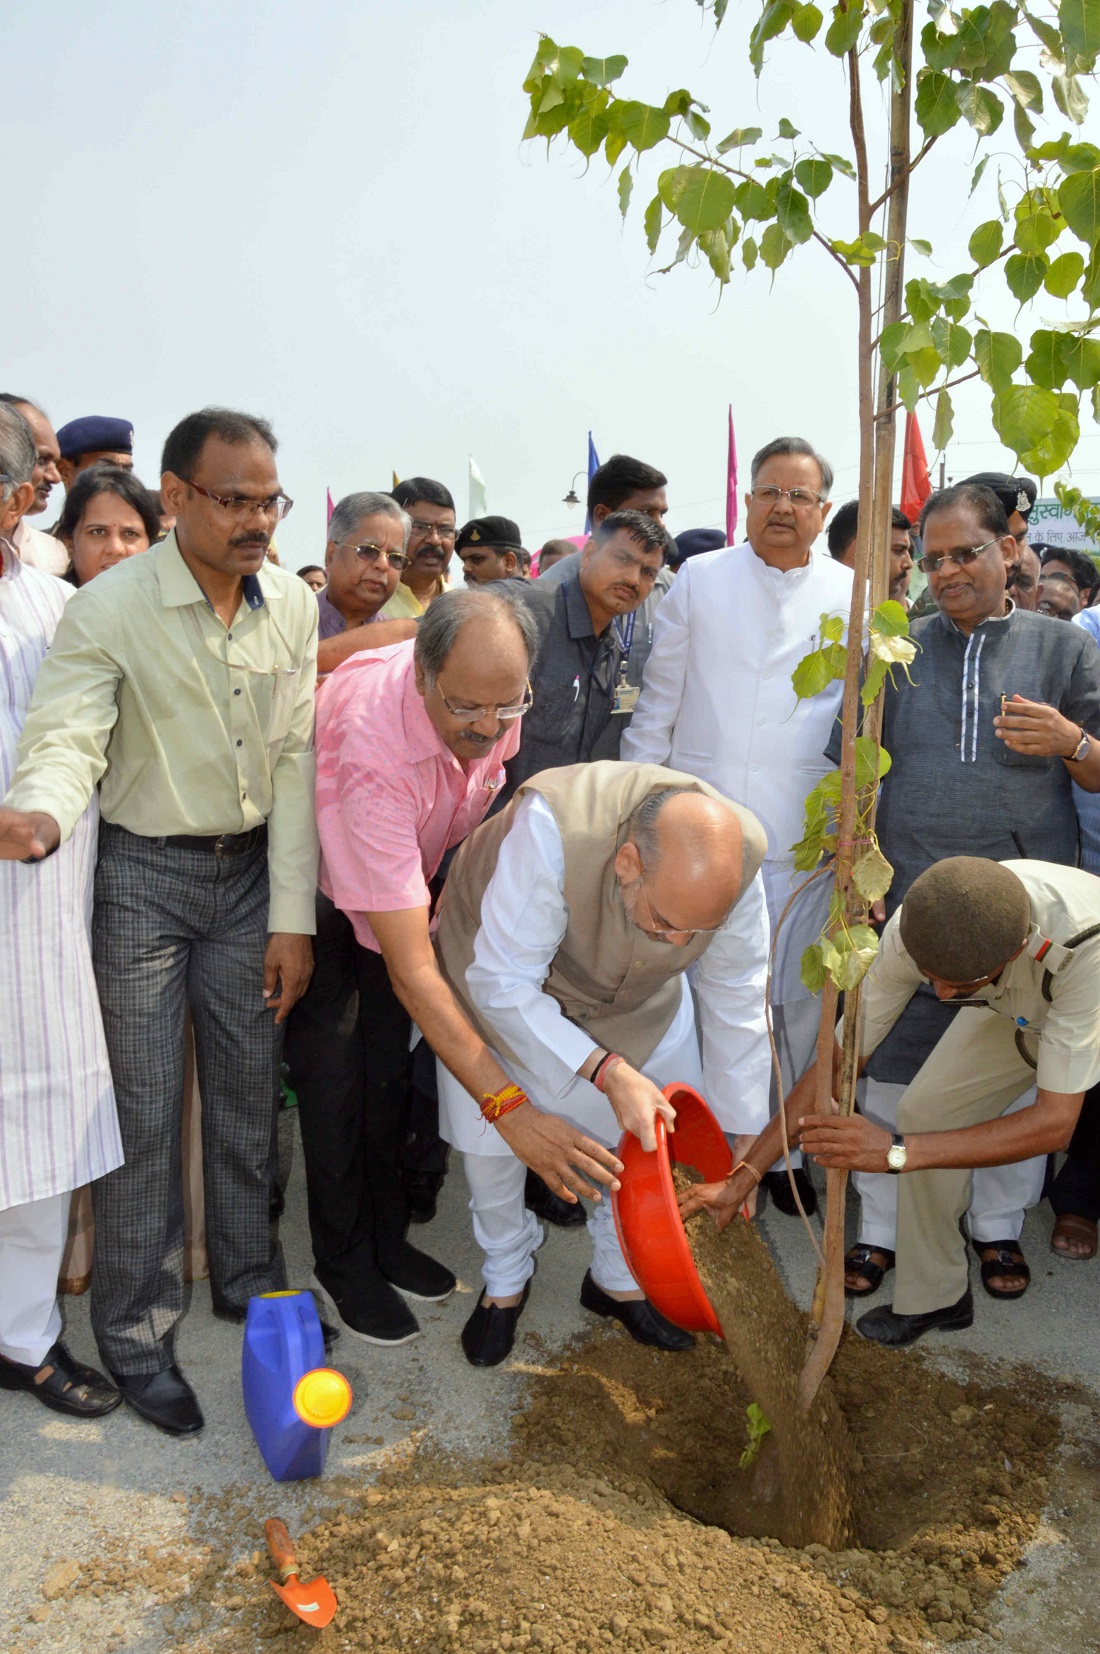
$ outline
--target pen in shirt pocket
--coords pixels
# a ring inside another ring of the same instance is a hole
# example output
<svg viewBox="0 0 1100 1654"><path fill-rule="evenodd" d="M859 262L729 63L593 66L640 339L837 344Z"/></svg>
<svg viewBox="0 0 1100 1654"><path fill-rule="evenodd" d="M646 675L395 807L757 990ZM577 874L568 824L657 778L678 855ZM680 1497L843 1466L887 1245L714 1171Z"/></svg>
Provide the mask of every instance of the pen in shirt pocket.
<svg viewBox="0 0 1100 1654"><path fill-rule="evenodd" d="M579 674L575 676L573 684L573 695L574 703L575 705L579 697L580 685L580 679Z"/></svg>

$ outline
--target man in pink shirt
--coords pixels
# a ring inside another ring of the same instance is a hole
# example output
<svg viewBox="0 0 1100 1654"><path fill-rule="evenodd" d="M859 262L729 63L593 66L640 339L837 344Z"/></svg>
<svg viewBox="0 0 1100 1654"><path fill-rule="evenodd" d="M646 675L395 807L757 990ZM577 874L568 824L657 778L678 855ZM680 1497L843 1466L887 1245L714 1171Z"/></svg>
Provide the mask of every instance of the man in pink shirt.
<svg viewBox="0 0 1100 1654"><path fill-rule="evenodd" d="M409 1244L399 1158L407 1127L407 1063L412 1023L473 1096L500 1093L509 1079L460 1009L440 973L433 952L430 884L446 854L482 820L504 778L503 764L519 746L520 720L530 702L529 670L538 637L524 607L494 592L476 590L447 592L433 601L413 641L356 655L336 669L319 693L317 708L317 810L322 852L314 976L288 1025L288 1055L298 1091L316 1278L348 1330L373 1343L402 1344L420 1330L403 1296L439 1302L455 1287L452 1272ZM526 1106L507 1113L498 1126L519 1156L558 1186L578 1168L600 1181L611 1182L616 1158L564 1121Z"/></svg>

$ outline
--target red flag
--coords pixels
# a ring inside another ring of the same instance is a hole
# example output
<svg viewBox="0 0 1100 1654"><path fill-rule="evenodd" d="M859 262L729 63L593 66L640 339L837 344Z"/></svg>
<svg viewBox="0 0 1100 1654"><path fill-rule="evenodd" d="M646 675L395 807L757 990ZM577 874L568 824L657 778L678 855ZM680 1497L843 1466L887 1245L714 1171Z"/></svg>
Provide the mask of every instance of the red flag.
<svg viewBox="0 0 1100 1654"><path fill-rule="evenodd" d="M932 492L924 447L916 415L908 412L906 418L900 500L901 509L915 525L919 517L921 508Z"/></svg>
<svg viewBox="0 0 1100 1654"><path fill-rule="evenodd" d="M330 488L326 490L327 498L327 513L326 522L330 521L334 511L334 504Z"/></svg>
<svg viewBox="0 0 1100 1654"><path fill-rule="evenodd" d="M726 500L726 544L733 545L738 515L737 480L737 457L731 404L728 413L727 493Z"/></svg>

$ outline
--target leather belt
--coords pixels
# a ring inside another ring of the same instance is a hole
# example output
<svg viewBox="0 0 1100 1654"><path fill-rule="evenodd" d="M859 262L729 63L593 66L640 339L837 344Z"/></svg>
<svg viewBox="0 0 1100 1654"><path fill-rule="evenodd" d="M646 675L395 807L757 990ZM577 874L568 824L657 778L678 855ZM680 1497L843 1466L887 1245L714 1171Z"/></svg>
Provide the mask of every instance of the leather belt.
<svg viewBox="0 0 1100 1654"><path fill-rule="evenodd" d="M266 822L248 831L235 834L228 833L214 836L186 835L166 835L162 843L178 848L210 852L219 857L232 857L262 846L267 842L268 831Z"/></svg>

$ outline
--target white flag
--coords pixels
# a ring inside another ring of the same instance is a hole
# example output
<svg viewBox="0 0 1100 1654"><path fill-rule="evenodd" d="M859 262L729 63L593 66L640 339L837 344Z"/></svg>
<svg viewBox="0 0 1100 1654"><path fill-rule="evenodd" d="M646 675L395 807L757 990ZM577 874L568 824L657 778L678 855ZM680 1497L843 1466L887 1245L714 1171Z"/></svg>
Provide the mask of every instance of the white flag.
<svg viewBox="0 0 1100 1654"><path fill-rule="evenodd" d="M468 491L469 507L468 516L470 520L488 515L486 488L484 480L474 459L470 455L469 462L469 487Z"/></svg>

